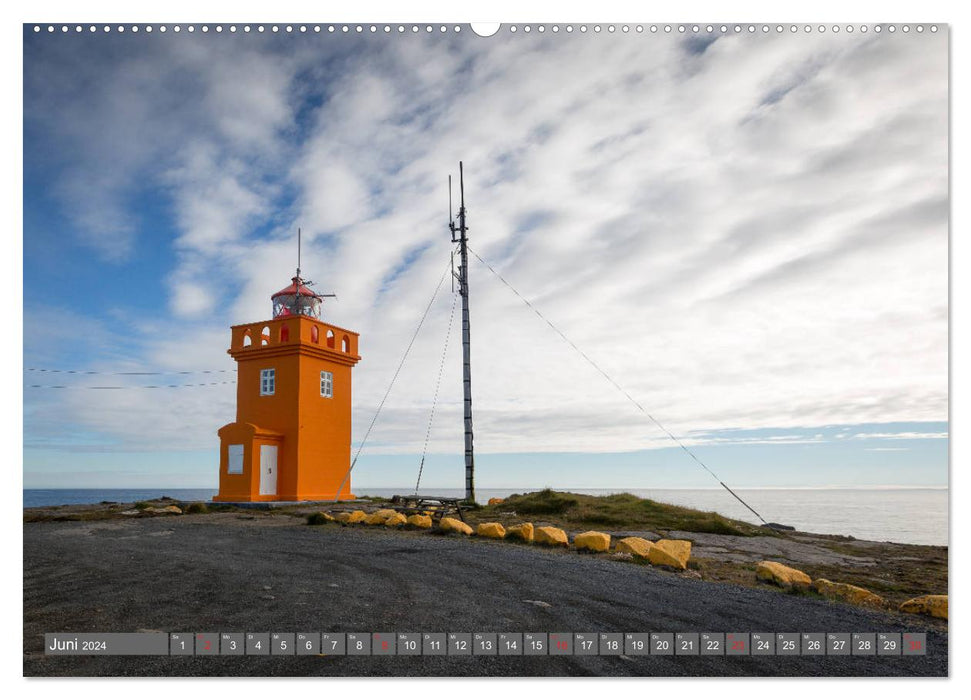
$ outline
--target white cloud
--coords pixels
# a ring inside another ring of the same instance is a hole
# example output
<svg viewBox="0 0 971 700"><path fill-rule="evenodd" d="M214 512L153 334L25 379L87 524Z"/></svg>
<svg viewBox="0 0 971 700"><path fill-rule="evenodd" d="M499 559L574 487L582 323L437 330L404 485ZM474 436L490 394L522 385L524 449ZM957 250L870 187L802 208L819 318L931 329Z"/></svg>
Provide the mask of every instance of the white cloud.
<svg viewBox="0 0 971 700"><path fill-rule="evenodd" d="M361 437L448 258L445 176L465 159L472 246L676 434L722 429L947 420L947 49L945 36L728 36L693 54L679 38L609 37L527 37L489 43L440 38L393 41L344 37L356 50L328 57L298 47L282 57L261 43L216 55L208 41L190 41L187 54L151 53L134 58L136 78L109 64L90 113L104 116L107 103L123 103L132 126L114 136L129 151L109 183L87 182L96 197L116 202L123 174L145 173L149 184L164 175L179 229L177 266L169 276L173 319L142 330L138 358L188 368L227 365L228 325L269 316L269 296L293 275L295 228L305 229L303 271L340 298L325 304L328 320L360 331L363 361L355 370L355 427ZM545 450L612 451L667 446L666 438L485 270L472 261L472 323L477 449L487 452ZM214 446L216 427L233 418L231 392L173 392L167 395L127 393L66 405L58 417L93 427L126 444L143 439L131 415L148 417L159 445ZM433 310L373 436L376 453L420 450L451 300L445 294ZM433 438L434 450L461 451L460 346L452 341ZM150 74L191 72L195 87L146 89ZM136 127L156 129L167 151L158 170ZM101 167L102 157L82 149L66 181ZM125 224L114 223L117 240L103 248L131 245ZM72 140L98 130L85 119ZM212 285L240 294L205 295Z"/></svg>

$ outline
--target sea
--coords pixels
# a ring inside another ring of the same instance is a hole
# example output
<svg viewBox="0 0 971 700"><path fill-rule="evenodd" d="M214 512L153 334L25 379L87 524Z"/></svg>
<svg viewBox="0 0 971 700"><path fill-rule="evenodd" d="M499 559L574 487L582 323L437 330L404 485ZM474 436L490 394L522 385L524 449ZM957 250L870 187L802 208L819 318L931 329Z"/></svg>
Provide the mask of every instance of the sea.
<svg viewBox="0 0 971 700"><path fill-rule="evenodd" d="M881 488L781 488L735 489L736 493L768 521L792 526L802 531L826 534L848 535L859 539L929 545L947 545L949 541L948 488L921 488L885 487ZM165 496L184 501L208 501L216 494L216 489L23 489L23 507L97 503L104 501L132 502ZM758 522L756 517L723 489L575 489L563 488L559 490L598 495L624 492L666 503L720 513L724 516L749 522ZM476 493L479 502L540 489L536 488L498 489L481 488ZM355 487L358 496L389 496L414 493L406 487L396 489ZM464 489L422 489L422 494L452 497L464 497Z"/></svg>

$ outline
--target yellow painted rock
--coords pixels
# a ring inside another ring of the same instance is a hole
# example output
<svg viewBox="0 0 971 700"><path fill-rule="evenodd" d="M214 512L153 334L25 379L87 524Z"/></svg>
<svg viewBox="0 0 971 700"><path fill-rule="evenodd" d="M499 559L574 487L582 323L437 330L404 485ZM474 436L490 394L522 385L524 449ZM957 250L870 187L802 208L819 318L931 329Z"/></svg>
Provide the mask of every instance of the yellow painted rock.
<svg viewBox="0 0 971 700"><path fill-rule="evenodd" d="M490 498L487 503L488 506L496 505L500 504L504 502L504 498Z"/></svg>
<svg viewBox="0 0 971 700"><path fill-rule="evenodd" d="M387 519L397 514L397 512L391 509L380 509L367 516L366 520L364 522L369 525L383 525Z"/></svg>
<svg viewBox="0 0 971 700"><path fill-rule="evenodd" d="M432 527L432 521L431 517L427 515L414 514L407 517L407 524L415 527L428 529Z"/></svg>
<svg viewBox="0 0 971 700"><path fill-rule="evenodd" d="M366 520L368 516L364 511L358 510L350 512L343 512L335 516L337 520L344 524L353 524L362 522Z"/></svg>
<svg viewBox="0 0 971 700"><path fill-rule="evenodd" d="M648 540L638 537L627 537L617 542L616 551L620 553L629 553L636 557L648 558L650 551L653 547L653 543Z"/></svg>
<svg viewBox="0 0 971 700"><path fill-rule="evenodd" d="M756 573L758 579L771 582L786 588L808 588L811 583L811 578L805 573L799 570L789 567L777 562L767 561L758 562Z"/></svg>
<svg viewBox="0 0 971 700"><path fill-rule="evenodd" d="M387 527L397 527L406 524L407 518L402 514L396 512L389 516L385 519L384 524Z"/></svg>
<svg viewBox="0 0 971 700"><path fill-rule="evenodd" d="M944 619L948 619L948 595L924 595L906 601L900 605L899 610L908 613L923 614Z"/></svg>
<svg viewBox="0 0 971 700"><path fill-rule="evenodd" d="M670 540L662 539L653 544L648 553L648 561L652 564L658 566L664 566L683 570L687 568L687 563L690 557L691 543L686 540Z"/></svg>
<svg viewBox="0 0 971 700"><path fill-rule="evenodd" d="M446 517L441 519L439 524L442 530L449 532L458 532L466 535L470 535L474 532L471 527L458 519Z"/></svg>
<svg viewBox="0 0 971 700"><path fill-rule="evenodd" d="M880 606L884 605L885 601L882 597L863 588L849 584L830 581L826 579L816 579L812 585L824 597L841 600L859 605Z"/></svg>
<svg viewBox="0 0 971 700"><path fill-rule="evenodd" d="M523 524L511 527L507 530L506 535L507 538L518 539L528 543L532 542L534 538L534 528L532 523L523 523Z"/></svg>
<svg viewBox="0 0 971 700"><path fill-rule="evenodd" d="M506 533L505 529L502 524L493 522L489 523L482 523L478 525L476 532L477 536L500 539L504 538Z"/></svg>
<svg viewBox="0 0 971 700"><path fill-rule="evenodd" d="M587 550L597 552L605 552L609 550L611 538L609 534L595 531L588 531L574 536L574 546L579 550Z"/></svg>
<svg viewBox="0 0 971 700"><path fill-rule="evenodd" d="M542 527L536 528L534 538L537 543L552 546L563 546L568 547L569 543L566 533L560 528L546 526Z"/></svg>

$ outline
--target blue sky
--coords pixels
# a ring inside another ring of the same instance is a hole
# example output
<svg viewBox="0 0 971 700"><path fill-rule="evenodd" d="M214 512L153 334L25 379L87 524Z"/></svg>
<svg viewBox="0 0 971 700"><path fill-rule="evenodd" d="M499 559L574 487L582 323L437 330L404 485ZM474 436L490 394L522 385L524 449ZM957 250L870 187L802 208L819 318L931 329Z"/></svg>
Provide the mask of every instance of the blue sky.
<svg viewBox="0 0 971 700"><path fill-rule="evenodd" d="M339 300L324 304L327 320L360 331L362 362L355 368L354 433L360 439L448 259L445 177L466 161L472 246L731 485L802 486L947 483L947 217L947 36L723 36L712 42L673 36L391 36L188 34L37 35L25 28L24 145L24 486L208 486L216 483L217 427L234 419L234 386L146 390L140 384L231 381L228 325L269 317L269 297L293 275L296 226L304 229L304 272ZM483 268L472 265L476 430L479 487L706 487L714 483ZM446 285L355 471L356 488L413 484L452 301ZM460 344L452 337L424 484L461 486ZM30 369L173 373L163 377L66 375ZM132 388L107 391L79 387L108 383Z"/></svg>

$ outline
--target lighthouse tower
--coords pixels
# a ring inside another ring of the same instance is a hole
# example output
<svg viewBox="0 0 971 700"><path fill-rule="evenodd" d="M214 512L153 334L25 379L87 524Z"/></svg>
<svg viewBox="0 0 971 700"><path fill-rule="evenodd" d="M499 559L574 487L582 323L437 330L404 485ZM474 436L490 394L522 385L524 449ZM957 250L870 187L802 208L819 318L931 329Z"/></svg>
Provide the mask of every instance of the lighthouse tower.
<svg viewBox="0 0 971 700"><path fill-rule="evenodd" d="M229 353L238 364L236 421L219 428L220 448L219 493L213 500L223 502L326 500L335 498L350 466L351 422L351 372L358 360L358 334L321 321L320 314L323 297L309 288L310 283L300 277L299 265L290 285L272 296L273 320L233 326ZM352 499L349 478L339 496Z"/></svg>

